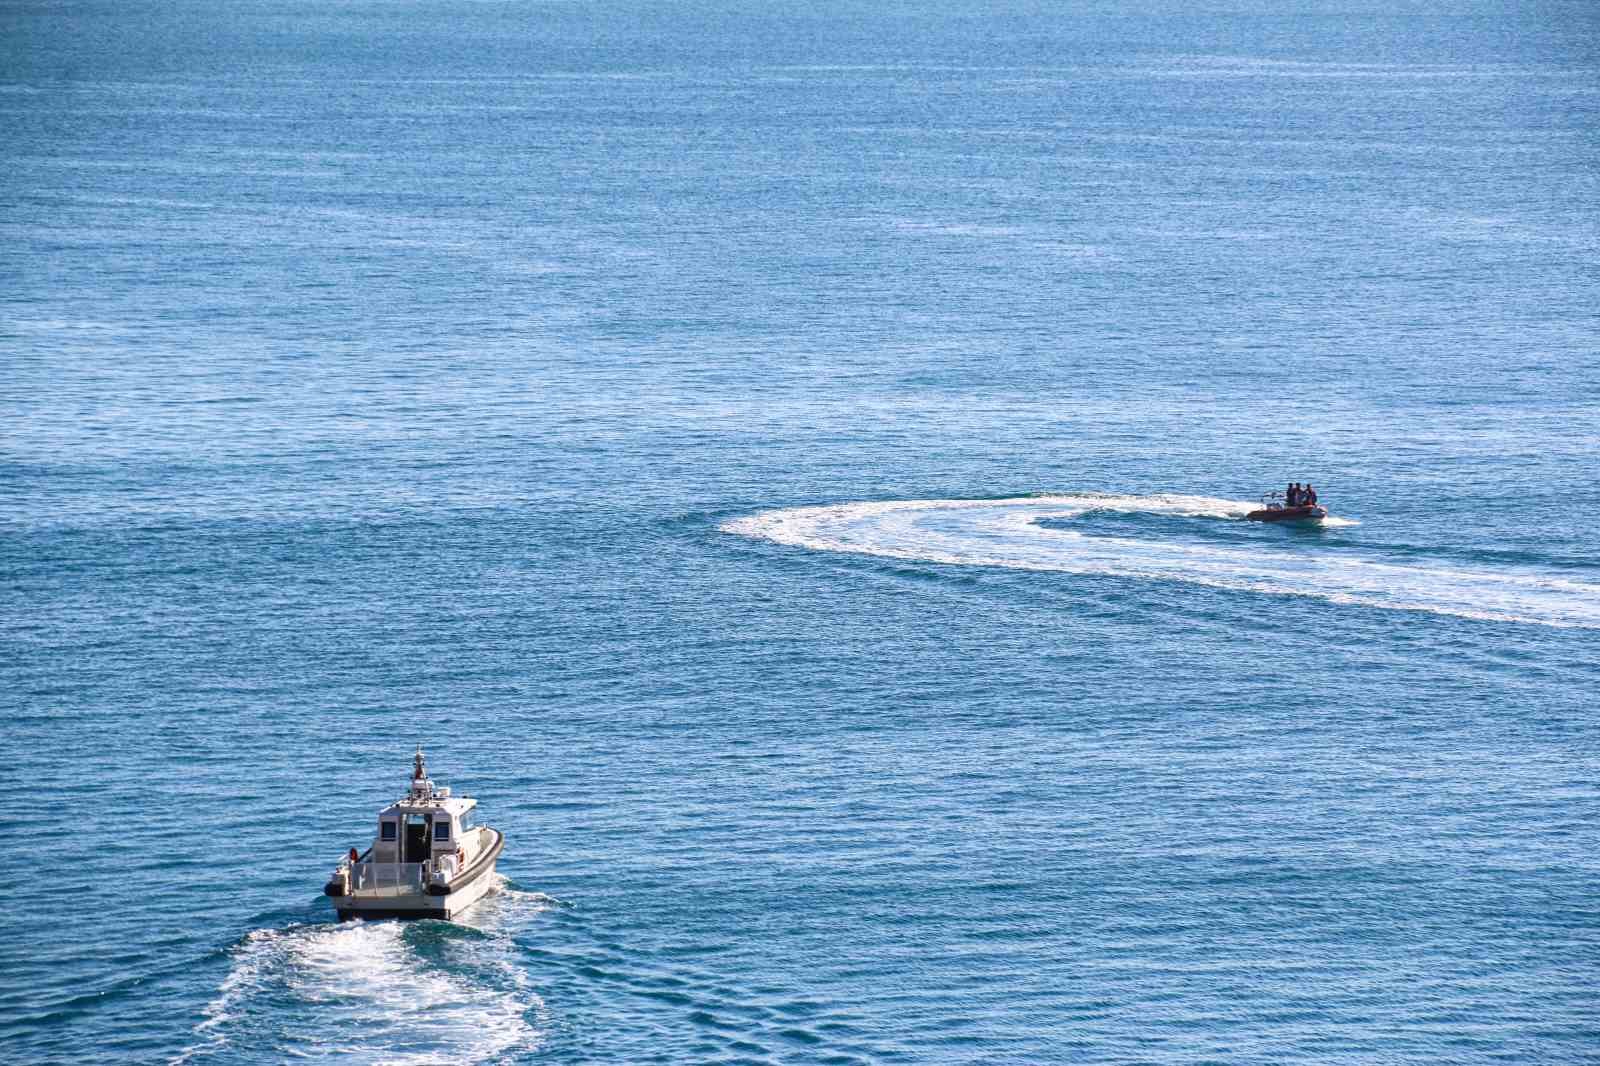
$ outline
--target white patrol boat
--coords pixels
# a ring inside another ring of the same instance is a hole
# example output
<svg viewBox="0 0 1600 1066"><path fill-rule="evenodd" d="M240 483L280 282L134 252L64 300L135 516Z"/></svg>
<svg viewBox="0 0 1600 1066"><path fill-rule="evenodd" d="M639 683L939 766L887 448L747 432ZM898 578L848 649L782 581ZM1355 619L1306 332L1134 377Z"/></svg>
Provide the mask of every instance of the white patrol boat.
<svg viewBox="0 0 1600 1066"><path fill-rule="evenodd" d="M335 870L325 889L341 920L356 918L435 918L449 920L475 903L492 887L495 863L505 843L502 831L473 823L474 798L452 797L449 788L436 787L427 774L420 746L415 756L414 772L407 795L380 812L377 837L364 854L353 848Z"/></svg>

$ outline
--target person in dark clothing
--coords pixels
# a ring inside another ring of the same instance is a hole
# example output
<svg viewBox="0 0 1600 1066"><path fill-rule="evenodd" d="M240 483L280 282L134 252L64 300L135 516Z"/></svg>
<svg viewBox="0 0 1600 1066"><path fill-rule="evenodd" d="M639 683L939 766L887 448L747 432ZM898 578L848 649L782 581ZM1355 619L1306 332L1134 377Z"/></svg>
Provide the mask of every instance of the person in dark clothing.
<svg viewBox="0 0 1600 1066"><path fill-rule="evenodd" d="M1307 504L1313 506L1317 505L1317 495L1313 487L1309 483L1305 486L1304 493L1304 499Z"/></svg>
<svg viewBox="0 0 1600 1066"><path fill-rule="evenodd" d="M1298 483L1290 483L1286 490L1284 497L1286 507L1293 507L1297 505L1296 500L1298 493Z"/></svg>

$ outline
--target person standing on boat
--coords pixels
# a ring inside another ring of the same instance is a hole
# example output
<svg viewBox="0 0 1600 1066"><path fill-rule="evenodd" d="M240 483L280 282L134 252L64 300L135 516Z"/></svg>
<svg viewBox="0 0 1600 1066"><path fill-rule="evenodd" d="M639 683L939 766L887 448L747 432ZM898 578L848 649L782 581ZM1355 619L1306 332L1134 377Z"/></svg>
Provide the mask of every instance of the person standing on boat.
<svg viewBox="0 0 1600 1066"><path fill-rule="evenodd" d="M1292 507L1296 506L1296 499L1298 491L1298 483L1290 483L1286 489L1284 497L1286 507Z"/></svg>
<svg viewBox="0 0 1600 1066"><path fill-rule="evenodd" d="M1314 506L1317 504L1318 497L1314 489L1310 483L1307 483L1304 490L1304 498L1307 505Z"/></svg>

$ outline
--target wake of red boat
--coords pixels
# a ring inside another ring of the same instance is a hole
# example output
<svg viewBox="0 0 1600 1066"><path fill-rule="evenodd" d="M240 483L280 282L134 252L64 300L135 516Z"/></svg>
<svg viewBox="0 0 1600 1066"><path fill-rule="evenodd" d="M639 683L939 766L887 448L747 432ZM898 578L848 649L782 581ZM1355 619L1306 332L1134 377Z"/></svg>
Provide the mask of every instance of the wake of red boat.
<svg viewBox="0 0 1600 1066"><path fill-rule="evenodd" d="M722 531L802 548L935 563L1170 581L1240 591L1313 597L1333 603L1388 609L1423 611L1478 620L1600 629L1600 585L1533 568L1491 568L1399 561L1378 551L1308 551L1261 543L1242 545L1181 542L1164 535L1138 536L1103 535L1073 528L1075 521L1094 511L1241 522L1254 503L1200 496L1064 494L993 500L927 500L860 502L770 510L724 522ZM1358 524L1344 518L1326 524L1333 528Z"/></svg>

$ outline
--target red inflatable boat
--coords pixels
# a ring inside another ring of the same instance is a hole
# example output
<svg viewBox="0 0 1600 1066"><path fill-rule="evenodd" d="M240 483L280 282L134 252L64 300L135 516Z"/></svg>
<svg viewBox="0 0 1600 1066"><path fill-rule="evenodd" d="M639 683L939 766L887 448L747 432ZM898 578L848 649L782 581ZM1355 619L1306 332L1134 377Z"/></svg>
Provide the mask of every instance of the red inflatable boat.
<svg viewBox="0 0 1600 1066"><path fill-rule="evenodd" d="M1247 520L1265 522L1306 523L1319 523L1327 517L1328 511L1319 505L1312 504L1290 507L1284 505L1284 495L1280 492L1271 492L1262 496L1262 507L1246 514Z"/></svg>

